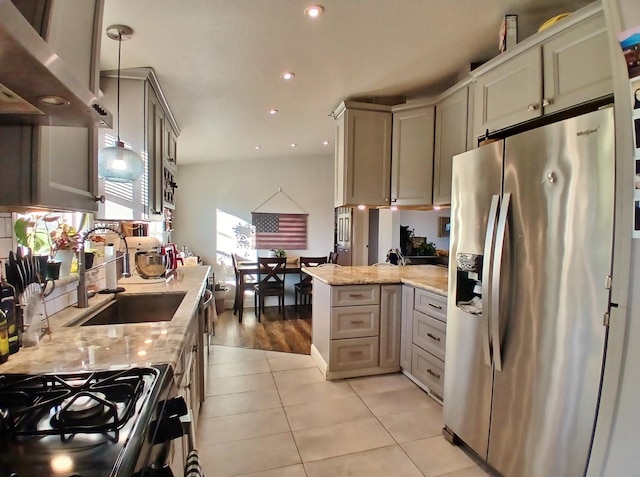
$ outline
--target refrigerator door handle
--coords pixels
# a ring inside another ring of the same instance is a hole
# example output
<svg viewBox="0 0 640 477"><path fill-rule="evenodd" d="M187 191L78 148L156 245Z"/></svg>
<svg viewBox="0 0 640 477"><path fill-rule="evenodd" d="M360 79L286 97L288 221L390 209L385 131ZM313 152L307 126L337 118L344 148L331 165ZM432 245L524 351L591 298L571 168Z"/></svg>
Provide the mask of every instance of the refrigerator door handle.
<svg viewBox="0 0 640 477"><path fill-rule="evenodd" d="M501 276L504 251L507 228L507 222L509 213L511 198L511 193L504 193L500 210L497 227L497 234L494 259L493 261L491 285L491 318L490 323L492 350L495 368L498 371L502 371L501 336Z"/></svg>
<svg viewBox="0 0 640 477"><path fill-rule="evenodd" d="M498 218L499 200L500 198L498 194L492 196L485 239L482 278L482 312L481 316L483 329L482 338L482 343L484 359L486 365L491 367L492 363L489 332L490 333L489 325L490 321L489 318L491 311L491 281L493 261L493 252L495 247L496 233L496 225Z"/></svg>

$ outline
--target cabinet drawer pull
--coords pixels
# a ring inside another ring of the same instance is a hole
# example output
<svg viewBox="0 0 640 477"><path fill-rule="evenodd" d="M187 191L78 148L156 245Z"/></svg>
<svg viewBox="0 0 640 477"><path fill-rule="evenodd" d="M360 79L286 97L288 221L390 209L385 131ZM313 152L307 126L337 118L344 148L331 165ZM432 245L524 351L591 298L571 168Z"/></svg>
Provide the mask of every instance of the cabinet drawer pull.
<svg viewBox="0 0 640 477"><path fill-rule="evenodd" d="M539 107L540 106L536 103L532 103L528 105L528 111L536 111Z"/></svg>
<svg viewBox="0 0 640 477"><path fill-rule="evenodd" d="M351 355L361 355L364 353L361 351L349 351L348 354Z"/></svg>
<svg viewBox="0 0 640 477"><path fill-rule="evenodd" d="M351 324L363 324L364 322L364 320L351 320Z"/></svg>
<svg viewBox="0 0 640 477"><path fill-rule="evenodd" d="M428 373L433 376L439 380L441 377L439 373L436 373L429 368L427 369L427 373Z"/></svg>
<svg viewBox="0 0 640 477"><path fill-rule="evenodd" d="M428 303L428 305L436 309L442 309L442 306L440 305L435 304L431 303Z"/></svg>
<svg viewBox="0 0 640 477"><path fill-rule="evenodd" d="M437 337L434 335L430 333L427 333L427 336L436 341L440 342L442 340L438 337Z"/></svg>
<svg viewBox="0 0 640 477"><path fill-rule="evenodd" d="M365 296L361 293L350 293L347 295L351 298L355 298L361 297Z"/></svg>

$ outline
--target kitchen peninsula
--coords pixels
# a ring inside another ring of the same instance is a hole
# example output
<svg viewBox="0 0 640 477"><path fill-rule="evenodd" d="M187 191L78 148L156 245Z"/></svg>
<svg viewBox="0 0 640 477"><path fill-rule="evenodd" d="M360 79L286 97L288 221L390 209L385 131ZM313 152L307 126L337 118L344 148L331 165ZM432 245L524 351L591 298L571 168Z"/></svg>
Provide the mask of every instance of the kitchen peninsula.
<svg viewBox="0 0 640 477"><path fill-rule="evenodd" d="M428 390L438 392L444 375L430 367L424 379L418 378L423 367L423 362L414 351L414 334L423 330L413 318L415 310L433 310L438 323L446 321L446 301L448 286L448 268L435 266L382 266L329 267L316 267L303 270L314 278L313 307L313 329L311 354L318 366L328 379L335 379L403 371ZM444 336L437 336L429 331L433 335L444 351ZM438 375L437 382L429 383L430 374ZM444 367L440 361L435 361L439 369Z"/></svg>

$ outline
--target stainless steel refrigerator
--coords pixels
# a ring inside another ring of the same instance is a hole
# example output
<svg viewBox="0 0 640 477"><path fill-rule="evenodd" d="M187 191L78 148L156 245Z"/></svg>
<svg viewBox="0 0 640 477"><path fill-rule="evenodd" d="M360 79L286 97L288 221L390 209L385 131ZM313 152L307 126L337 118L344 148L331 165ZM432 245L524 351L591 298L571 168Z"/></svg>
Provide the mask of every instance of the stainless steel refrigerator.
<svg viewBox="0 0 640 477"><path fill-rule="evenodd" d="M585 475L597 413L606 339L605 315L610 307L610 281L612 258L614 195L614 127L612 107L530 130L454 157L453 164L448 315L447 322L444 417L446 432L462 440L505 477L576 477Z"/></svg>

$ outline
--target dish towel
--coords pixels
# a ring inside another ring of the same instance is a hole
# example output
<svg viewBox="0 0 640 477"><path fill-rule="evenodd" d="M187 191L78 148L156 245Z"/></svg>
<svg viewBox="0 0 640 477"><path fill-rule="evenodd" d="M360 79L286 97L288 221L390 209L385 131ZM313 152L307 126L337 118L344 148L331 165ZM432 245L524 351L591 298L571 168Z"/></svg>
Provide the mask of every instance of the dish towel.
<svg viewBox="0 0 640 477"><path fill-rule="evenodd" d="M184 477L204 477L204 473L202 471L197 450L196 449L192 449L187 456L185 467Z"/></svg>

